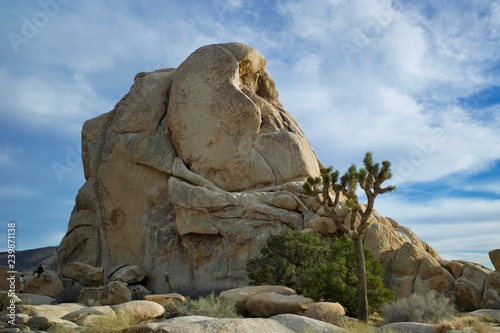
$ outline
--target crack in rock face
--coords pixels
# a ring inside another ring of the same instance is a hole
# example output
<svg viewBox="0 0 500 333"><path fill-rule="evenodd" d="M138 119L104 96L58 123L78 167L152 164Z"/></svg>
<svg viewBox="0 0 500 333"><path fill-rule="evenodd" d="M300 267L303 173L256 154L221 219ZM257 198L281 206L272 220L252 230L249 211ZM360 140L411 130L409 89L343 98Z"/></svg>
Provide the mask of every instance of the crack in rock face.
<svg viewBox="0 0 500 333"><path fill-rule="evenodd" d="M176 152L190 170L208 179L221 188L228 191L238 191L278 184L300 179L310 175L319 175L319 164L316 156L305 136L294 119L282 106L273 80L265 70L266 62L265 58L251 47L237 43L204 46L192 53L179 67L175 72L170 92L167 119L168 126Z"/></svg>

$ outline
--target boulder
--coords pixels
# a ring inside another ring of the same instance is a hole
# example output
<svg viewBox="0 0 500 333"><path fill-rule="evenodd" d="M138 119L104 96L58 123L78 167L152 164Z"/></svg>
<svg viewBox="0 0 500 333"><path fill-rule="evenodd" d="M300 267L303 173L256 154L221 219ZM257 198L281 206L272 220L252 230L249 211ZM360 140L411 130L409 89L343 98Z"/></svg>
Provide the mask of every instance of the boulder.
<svg viewBox="0 0 500 333"><path fill-rule="evenodd" d="M490 309L480 309L470 312L469 314L480 318L484 318L488 321L496 323L500 323L500 310Z"/></svg>
<svg viewBox="0 0 500 333"><path fill-rule="evenodd" d="M440 294L445 294L452 289L455 283L455 280L451 273L442 267L440 263L435 259L427 256L421 259L420 263L414 284L413 292L423 295L433 290Z"/></svg>
<svg viewBox="0 0 500 333"><path fill-rule="evenodd" d="M486 279L485 292L482 305L483 308L500 310L500 272L491 272Z"/></svg>
<svg viewBox="0 0 500 333"><path fill-rule="evenodd" d="M150 291L145 287L143 285L137 284L133 284L135 285L129 285L128 287L132 294L132 299L135 300L140 300L144 299L145 296L151 294L151 291Z"/></svg>
<svg viewBox="0 0 500 333"><path fill-rule="evenodd" d="M455 279L458 279L462 274L465 264L459 261L455 261L455 260L445 264L445 266L452 274Z"/></svg>
<svg viewBox="0 0 500 333"><path fill-rule="evenodd" d="M68 313L61 318L77 324L80 326L91 326L100 321L104 320L108 321L112 321L117 319L117 315L110 306L94 306L90 307L87 307Z"/></svg>
<svg viewBox="0 0 500 333"><path fill-rule="evenodd" d="M61 302L72 303L77 302L80 294L83 287L81 284L70 278L62 277L61 280L63 284L63 291L57 296L57 300L60 304Z"/></svg>
<svg viewBox="0 0 500 333"><path fill-rule="evenodd" d="M141 266L137 265L125 265L115 270L113 270L109 279L111 281L121 281L128 284L136 284L142 282L146 276L146 274Z"/></svg>
<svg viewBox="0 0 500 333"><path fill-rule="evenodd" d="M50 305L46 304L38 305L31 305L21 304L17 306L18 313L25 314L31 316L36 316L55 317L60 318L64 316L69 313L69 310L57 305Z"/></svg>
<svg viewBox="0 0 500 333"><path fill-rule="evenodd" d="M54 324L48 328L46 332L49 333L76 333L80 332L85 333L89 330L85 327L76 326L72 325L60 324Z"/></svg>
<svg viewBox="0 0 500 333"><path fill-rule="evenodd" d="M292 314L281 314L270 317L270 319L274 320L282 324L290 329L295 332L304 332L327 333L347 333L348 331L342 328L332 324L306 317Z"/></svg>
<svg viewBox="0 0 500 333"><path fill-rule="evenodd" d="M496 249L491 251L490 250L489 255L490 259L496 271L500 271L500 249Z"/></svg>
<svg viewBox="0 0 500 333"><path fill-rule="evenodd" d="M472 311L481 308L484 290L485 290L486 280L491 271L484 267L470 262L462 262L464 267L460 276L456 281L454 286L453 291L456 296L456 306L459 311Z"/></svg>
<svg viewBox="0 0 500 333"><path fill-rule="evenodd" d="M340 304L335 302L318 302L314 303L308 304L306 311L304 313L305 316L333 324L339 324L341 317L345 316L345 311L344 307Z"/></svg>
<svg viewBox="0 0 500 333"><path fill-rule="evenodd" d="M182 295L177 293L170 293L166 294L157 294L145 295L144 300L155 302L163 306L175 301L185 302L186 298Z"/></svg>
<svg viewBox="0 0 500 333"><path fill-rule="evenodd" d="M16 297L20 300L15 302L29 305L51 305L56 304L56 299L52 297L48 296L35 294L25 293L18 293L17 292Z"/></svg>
<svg viewBox="0 0 500 333"><path fill-rule="evenodd" d="M83 288L80 295L78 302L89 306L104 305L111 305L129 302L132 300L132 293L128 288L126 284L120 281L113 281L108 284L104 286L100 287L91 287Z"/></svg>
<svg viewBox="0 0 500 333"><path fill-rule="evenodd" d="M121 304L110 306L116 314L118 319L125 319L126 322L137 323L150 320L161 317L165 316L165 308L159 304L155 302L143 300L137 300Z"/></svg>
<svg viewBox="0 0 500 333"><path fill-rule="evenodd" d="M123 330L122 333L148 333L152 332L163 333L173 332L178 333L215 333L226 332L253 333L257 332L262 333L293 333L295 332L277 321L269 319L257 318L238 318L234 319L222 318L211 318L203 320L197 320L192 321L187 318L183 318L183 320L178 320L172 319L156 323L151 323L139 325Z"/></svg>
<svg viewBox="0 0 500 333"><path fill-rule="evenodd" d="M395 322L397 323L392 323L381 326L380 329L382 331L398 332L413 333L436 333L435 324L418 323L410 322Z"/></svg>
<svg viewBox="0 0 500 333"><path fill-rule="evenodd" d="M34 276L30 276L26 281L23 288L23 292L28 293L34 294L43 295L55 298L63 289L63 284L61 280L57 276L55 272L49 271L45 271L39 277L35 274Z"/></svg>
<svg viewBox="0 0 500 333"><path fill-rule="evenodd" d="M299 295L288 293L267 292L263 293L259 293L250 297L245 303L245 307L248 312L254 316L266 318L279 314L296 314L305 311L310 303L314 302L312 299Z"/></svg>
<svg viewBox="0 0 500 333"><path fill-rule="evenodd" d="M301 316L286 314L271 317L270 319L256 318L235 318L231 319L225 318L210 318L195 316L190 316L170 319L161 322L138 325L122 331L124 333L172 332L181 333L214 333L227 332L250 333L258 332L261 333L283 333L306 332L348 332L337 326Z"/></svg>
<svg viewBox="0 0 500 333"><path fill-rule="evenodd" d="M54 325L64 325L69 327L76 328L78 327L78 325L58 317L50 316L34 316L30 317L26 324L26 325L35 330L38 330L45 331L50 327Z"/></svg>
<svg viewBox="0 0 500 333"><path fill-rule="evenodd" d="M249 313L246 309L245 304L249 298L257 294L269 292L273 292L289 294L296 294L295 290L288 287L283 286L267 285L261 286L252 286L237 288L235 288L221 292L219 295L220 300L225 301L234 301L237 309L239 313L244 314L244 315Z"/></svg>
<svg viewBox="0 0 500 333"><path fill-rule="evenodd" d="M316 214L309 220L308 225L309 227L313 229L313 231L322 233L323 234L332 234L336 232L338 228L337 227L334 221L330 218L323 216L318 215Z"/></svg>
<svg viewBox="0 0 500 333"><path fill-rule="evenodd" d="M103 271L104 271L102 267L96 267L86 264L78 262L71 262L66 265L62 270L62 276L70 279L77 282L84 287L97 287L102 285L103 279Z"/></svg>
<svg viewBox="0 0 500 333"><path fill-rule="evenodd" d="M281 193L278 192L272 199L271 204L274 206L288 210L293 211L297 210L300 206L295 197L289 194Z"/></svg>

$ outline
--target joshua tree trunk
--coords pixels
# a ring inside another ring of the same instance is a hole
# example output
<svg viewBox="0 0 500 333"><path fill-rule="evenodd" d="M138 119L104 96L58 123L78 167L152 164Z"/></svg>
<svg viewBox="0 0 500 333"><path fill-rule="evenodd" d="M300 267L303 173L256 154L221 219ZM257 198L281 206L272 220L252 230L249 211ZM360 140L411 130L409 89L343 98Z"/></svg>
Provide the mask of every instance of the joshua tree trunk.
<svg viewBox="0 0 500 333"><path fill-rule="evenodd" d="M358 319L361 321L366 322L368 321L368 302L367 291L366 270L365 259L363 250L363 246L361 238L358 234L357 236L353 237L357 262L358 291L359 297L359 315Z"/></svg>

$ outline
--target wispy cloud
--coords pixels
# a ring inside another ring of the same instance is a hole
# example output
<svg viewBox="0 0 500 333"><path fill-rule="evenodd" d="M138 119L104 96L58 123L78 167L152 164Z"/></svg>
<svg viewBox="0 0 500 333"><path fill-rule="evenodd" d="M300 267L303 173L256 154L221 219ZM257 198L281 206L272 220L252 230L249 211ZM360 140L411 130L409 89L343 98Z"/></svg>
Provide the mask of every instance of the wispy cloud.
<svg viewBox="0 0 500 333"><path fill-rule="evenodd" d="M0 196L3 200L15 198L21 199L22 198L29 198L29 199L33 198L40 197L40 194L36 191L31 188L24 186L12 186L6 185L8 186L0 186Z"/></svg>

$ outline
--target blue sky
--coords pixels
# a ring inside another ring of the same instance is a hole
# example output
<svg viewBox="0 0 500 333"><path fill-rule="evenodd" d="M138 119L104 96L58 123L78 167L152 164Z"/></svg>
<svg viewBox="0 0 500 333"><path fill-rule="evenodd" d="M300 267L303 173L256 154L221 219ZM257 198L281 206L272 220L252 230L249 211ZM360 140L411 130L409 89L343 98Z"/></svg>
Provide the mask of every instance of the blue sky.
<svg viewBox="0 0 500 333"><path fill-rule="evenodd" d="M110 1L79 1L57 0L19 1L0 0L0 221L5 225L0 232L0 248L6 249L7 221L17 221L17 246L19 250L58 244L65 232L77 192L84 182L80 152L80 134L83 121L109 111L129 89L137 72L177 66L192 52L203 45L235 41L252 45L266 57L268 71L275 81L283 104L297 119L322 162L343 171L352 163L360 164L365 151L372 151L376 160L392 161L397 192L380 196L376 209L412 229L439 252L443 258L469 260L491 267L487 253L500 245L500 0L411 1L367 0L320 0Z"/></svg>

